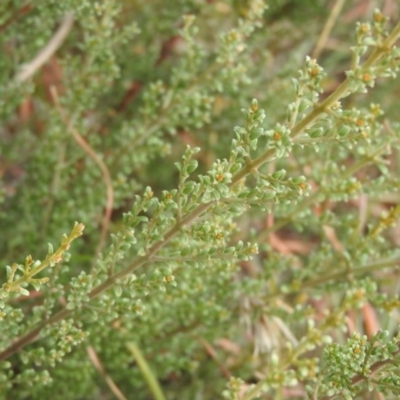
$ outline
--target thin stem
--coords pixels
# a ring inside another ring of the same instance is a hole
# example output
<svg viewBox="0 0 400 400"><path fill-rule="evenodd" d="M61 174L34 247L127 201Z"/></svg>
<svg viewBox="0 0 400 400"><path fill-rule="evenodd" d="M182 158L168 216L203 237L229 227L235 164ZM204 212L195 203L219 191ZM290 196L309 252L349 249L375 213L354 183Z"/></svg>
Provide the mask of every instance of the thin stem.
<svg viewBox="0 0 400 400"><path fill-rule="evenodd" d="M96 250L94 259L96 260L99 254L104 246L109 227L114 201L114 195L111 175L107 166L99 155L95 152L69 120L64 110L61 106L57 90L55 86L51 86L50 90L53 100L62 119L76 142L97 165L102 173L105 186L106 186L106 204L102 224L100 239Z"/></svg>
<svg viewBox="0 0 400 400"><path fill-rule="evenodd" d="M34 75L36 71L40 69L51 57L58 49L63 43L72 27L74 20L73 16L71 14L67 14L64 19L61 25L55 34L48 43L38 54L32 61L25 65L19 73L15 76L14 80L18 83L22 83L27 80Z"/></svg>
<svg viewBox="0 0 400 400"><path fill-rule="evenodd" d="M29 282L31 278L51 265L56 264L62 261L62 257L64 252L69 248L71 242L78 237L81 236L84 228L84 224L78 224L76 223L74 228L68 237L64 237L60 245L57 250L53 253L47 255L46 259L37 266L30 271L25 273L22 277L12 282L11 281L13 278L16 271L17 270L13 271L12 275L10 278L9 291L16 291L20 286L26 282Z"/></svg>
<svg viewBox="0 0 400 400"><path fill-rule="evenodd" d="M46 232L54 207L55 201L56 196L60 189L61 174L64 167L66 154L66 142L64 141L60 144L57 159L57 164L55 165L53 178L51 184L49 192L50 196L45 208L40 230L40 235L43 236Z"/></svg>
<svg viewBox="0 0 400 400"><path fill-rule="evenodd" d="M151 392L155 400L165 400L165 397L157 380L156 377L151 369L144 356L137 345L132 342L126 343L126 345L133 356L139 367L144 377L147 382Z"/></svg>
<svg viewBox="0 0 400 400"><path fill-rule="evenodd" d="M87 346L86 350L90 360L95 368L106 383L112 392L118 400L127 400L127 399L119 388L115 383L110 375L105 371L104 367L99 358L96 352L92 346Z"/></svg>
<svg viewBox="0 0 400 400"><path fill-rule="evenodd" d="M338 282L347 279L349 275L354 276L360 275L376 271L380 271L385 268L392 268L400 265L400 257L395 257L397 258L392 258L375 261L356 268L350 269L346 268L334 273L328 273L318 278L307 281L301 281L301 289L314 288L318 286L332 281L336 281ZM290 294L295 294L297 290L289 293L278 290L277 291L269 294L263 297L263 302L268 302L275 298L282 296L286 296ZM326 270L330 271L334 268L328 266Z"/></svg>
<svg viewBox="0 0 400 400"><path fill-rule="evenodd" d="M324 47L338 17L345 3L345 0L337 0L333 7L328 19L324 27L315 47L312 53L312 58L318 58L320 55Z"/></svg>
<svg viewBox="0 0 400 400"><path fill-rule="evenodd" d="M258 237L258 242L264 242L267 237L273 232L277 231L287 224L291 222L297 214L307 209L312 205L316 205L317 202L323 201L326 197L322 190L317 190L299 204L292 212L287 215L282 219L269 228L264 230ZM338 178L341 180L347 179L355 174L359 170L373 162L375 158L385 150L390 143L384 143L377 149L371 154L366 155L356 163L346 169L346 171Z"/></svg>

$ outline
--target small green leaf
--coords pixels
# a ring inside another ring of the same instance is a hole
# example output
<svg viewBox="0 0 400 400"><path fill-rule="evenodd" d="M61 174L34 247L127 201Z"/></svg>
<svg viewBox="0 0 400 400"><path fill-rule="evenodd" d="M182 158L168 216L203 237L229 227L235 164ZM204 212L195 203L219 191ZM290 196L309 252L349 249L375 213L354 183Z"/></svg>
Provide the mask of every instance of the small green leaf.
<svg viewBox="0 0 400 400"><path fill-rule="evenodd" d="M182 164L179 162L175 162L174 164L177 168L179 172L182 172Z"/></svg>
<svg viewBox="0 0 400 400"><path fill-rule="evenodd" d="M186 169L188 174L191 174L198 166L198 161L196 160L191 160L187 166Z"/></svg>
<svg viewBox="0 0 400 400"><path fill-rule="evenodd" d="M54 251L53 247L51 243L48 243L48 254L50 255L54 253Z"/></svg>
<svg viewBox="0 0 400 400"><path fill-rule="evenodd" d="M116 296L117 297L121 297L123 291L121 285L115 285L113 289L114 293Z"/></svg>
<svg viewBox="0 0 400 400"><path fill-rule="evenodd" d="M280 180L286 176L286 170L282 169L280 170L279 170L273 173L271 176L273 179Z"/></svg>
<svg viewBox="0 0 400 400"><path fill-rule="evenodd" d="M143 247L138 250L138 255L142 257L144 257L146 255L146 251Z"/></svg>
<svg viewBox="0 0 400 400"><path fill-rule="evenodd" d="M29 296L30 294L30 292L26 289L22 287L19 287L18 289L18 293L19 293L24 296Z"/></svg>

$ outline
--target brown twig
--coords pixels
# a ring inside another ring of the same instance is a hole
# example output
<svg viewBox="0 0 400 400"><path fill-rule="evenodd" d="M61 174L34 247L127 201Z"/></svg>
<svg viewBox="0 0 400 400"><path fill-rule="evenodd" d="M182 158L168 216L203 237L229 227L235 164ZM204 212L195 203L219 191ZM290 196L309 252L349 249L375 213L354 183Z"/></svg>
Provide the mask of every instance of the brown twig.
<svg viewBox="0 0 400 400"><path fill-rule="evenodd" d="M117 386L112 379L106 372L96 352L92 346L88 346L86 349L88 355L91 362L95 368L99 373L105 381L108 386L112 392L116 397L119 400L127 400L127 399Z"/></svg>
<svg viewBox="0 0 400 400"><path fill-rule="evenodd" d="M21 83L27 80L50 59L53 54L54 54L64 41L73 25L73 17L71 14L67 14L58 30L48 43L37 55L32 61L22 67L21 71L17 73L14 79L17 83Z"/></svg>
<svg viewBox="0 0 400 400"><path fill-rule="evenodd" d="M195 337L197 341L201 344L207 353L215 362L223 375L226 379L230 379L231 375L231 374L225 366L219 359L217 353L213 347L208 341L203 338L196 335Z"/></svg>
<svg viewBox="0 0 400 400"><path fill-rule="evenodd" d="M104 246L108 230L112 212L114 200L114 196L111 175L106 165L103 161L69 121L67 116L60 104L56 86L50 86L50 92L55 104L62 119L73 137L77 143L85 152L98 166L102 173L104 182L106 187L106 205L102 223L100 239L95 254L95 260Z"/></svg>

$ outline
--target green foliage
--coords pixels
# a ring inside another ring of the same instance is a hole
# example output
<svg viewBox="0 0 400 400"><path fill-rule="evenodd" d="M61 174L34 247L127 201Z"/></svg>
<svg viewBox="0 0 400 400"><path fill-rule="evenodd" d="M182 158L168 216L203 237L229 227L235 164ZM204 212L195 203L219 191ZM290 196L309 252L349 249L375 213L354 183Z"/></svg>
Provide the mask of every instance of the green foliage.
<svg viewBox="0 0 400 400"><path fill-rule="evenodd" d="M250 400L258 398L295 399L371 398L379 393L394 399L400 395L397 272L400 260L398 247L400 126L395 103L399 53L400 27L377 10L354 21L352 4L310 1L271 1L269 10L262 0L209 1L181 0L167 5L161 1L44 1L38 3L17 1L0 4L0 113L1 117L0 192L0 259L3 270L0 292L0 399L95 399L99 398L214 399ZM344 17L328 33L342 5Z"/></svg>

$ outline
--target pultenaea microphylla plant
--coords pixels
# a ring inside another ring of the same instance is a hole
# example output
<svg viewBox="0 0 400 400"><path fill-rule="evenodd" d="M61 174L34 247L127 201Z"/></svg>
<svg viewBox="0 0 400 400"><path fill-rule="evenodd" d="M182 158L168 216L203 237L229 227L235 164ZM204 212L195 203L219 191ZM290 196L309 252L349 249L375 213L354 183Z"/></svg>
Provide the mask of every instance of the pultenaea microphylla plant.
<svg viewBox="0 0 400 400"><path fill-rule="evenodd" d="M0 195L0 261L5 266L0 293L0 399L95 399L99 398L138 399L364 399L380 397L397 399L400 393L397 276L400 255L398 250L399 188L398 158L400 138L395 85L399 62L400 25L395 22L399 7L392 4L392 22L379 9L360 15L352 2L273 1L268 9L263 1L175 1L167 7L160 1L47 1L0 5L0 37L3 56L0 61L1 113ZM349 32L355 28L354 40L349 43Z"/></svg>

